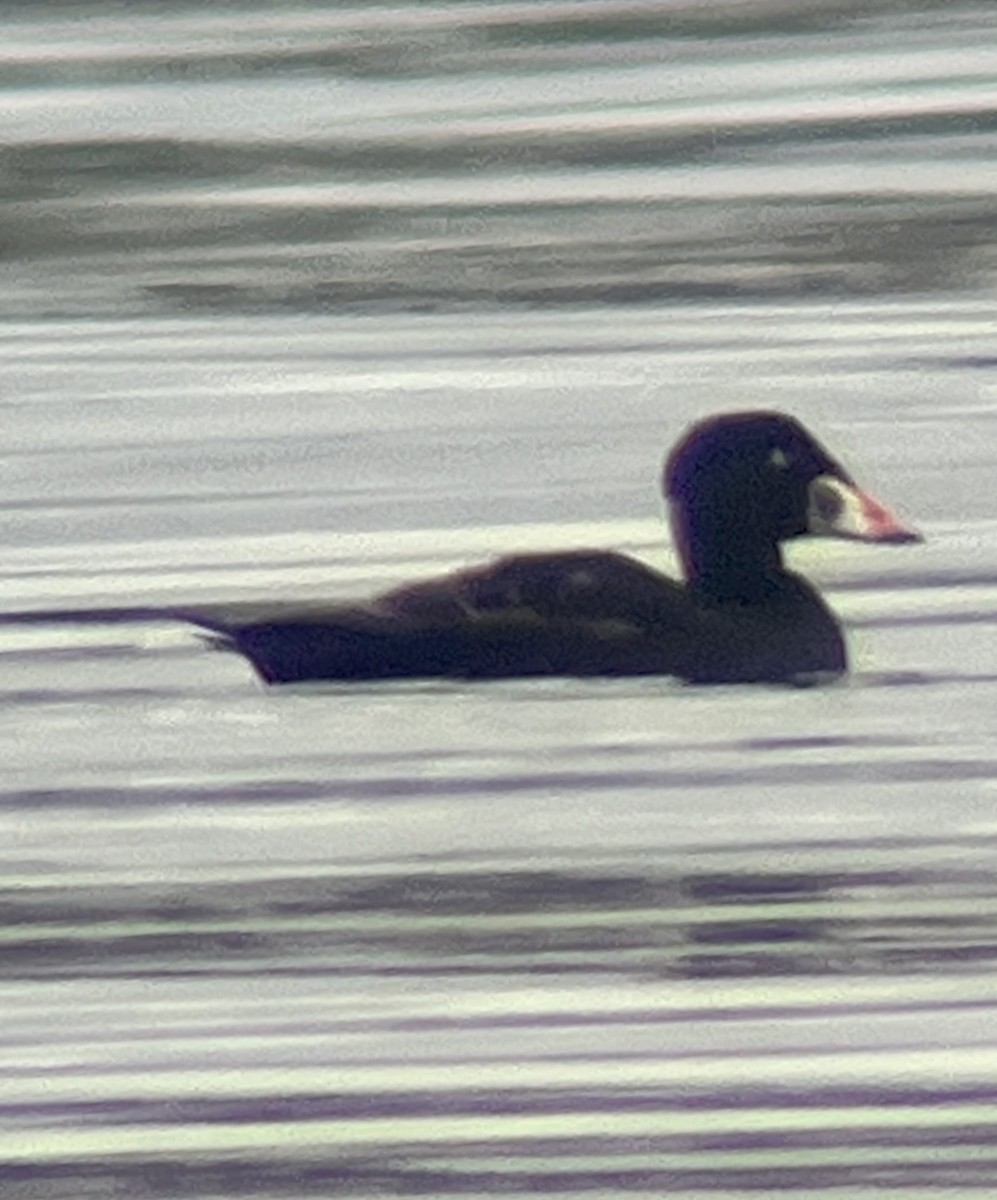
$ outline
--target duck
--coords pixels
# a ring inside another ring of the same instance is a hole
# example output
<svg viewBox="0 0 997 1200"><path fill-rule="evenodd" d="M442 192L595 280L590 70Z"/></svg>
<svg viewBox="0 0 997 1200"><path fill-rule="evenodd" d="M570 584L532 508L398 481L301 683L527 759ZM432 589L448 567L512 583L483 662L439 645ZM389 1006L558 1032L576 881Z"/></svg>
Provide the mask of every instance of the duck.
<svg viewBox="0 0 997 1200"><path fill-rule="evenodd" d="M266 684L444 678L482 680L559 676L574 677L669 676L694 684L802 683L838 678L849 670L842 627L814 586L784 564L784 544L806 535L894 545L922 541L921 535L863 489L797 419L774 410L723 413L700 420L685 432L666 460L662 486L684 579L677 580L624 553L592 549L517 554L391 589L364 601L205 609L183 614L224 648L243 655Z"/></svg>

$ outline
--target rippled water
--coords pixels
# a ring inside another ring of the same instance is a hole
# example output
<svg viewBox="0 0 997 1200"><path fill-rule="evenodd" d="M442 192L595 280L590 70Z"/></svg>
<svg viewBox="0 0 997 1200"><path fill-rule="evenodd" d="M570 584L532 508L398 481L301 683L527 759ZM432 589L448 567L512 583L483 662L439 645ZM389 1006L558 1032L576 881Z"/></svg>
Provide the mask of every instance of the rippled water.
<svg viewBox="0 0 997 1200"><path fill-rule="evenodd" d="M691 419L728 406L790 409L928 536L924 547L794 546L793 563L819 581L847 626L856 669L848 683L827 689L688 688L666 680L444 683L262 690L245 665L171 623L0 622L0 1193L7 1199L346 1195L963 1196L992 1193L997 1175L997 818L997 502L994 497L994 13L981 5L496 3L31 10L10 14L0 52L6 127L0 157L3 444L0 614L335 594L349 595L514 548L602 544L670 564L656 487L663 451Z"/></svg>

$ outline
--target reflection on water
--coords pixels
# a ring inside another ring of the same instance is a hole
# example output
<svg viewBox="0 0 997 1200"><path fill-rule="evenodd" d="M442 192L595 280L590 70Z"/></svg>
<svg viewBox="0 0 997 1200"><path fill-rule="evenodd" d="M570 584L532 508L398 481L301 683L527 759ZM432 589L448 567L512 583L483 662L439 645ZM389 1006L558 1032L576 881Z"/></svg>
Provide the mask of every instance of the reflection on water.
<svg viewBox="0 0 997 1200"><path fill-rule="evenodd" d="M123 17L95 3L88 19L18 15L1 50L8 105L0 194L8 250L0 313L50 315L164 313L178 310L327 312L647 304L679 301L935 293L993 284L995 15L988 5L909 3L608 5L588 3L425 4L204 12L178 6Z"/></svg>
<svg viewBox="0 0 997 1200"><path fill-rule="evenodd" d="M855 843L708 850L666 870L633 855L628 864L521 870L426 863L420 870L319 872L179 887L151 882L50 884L4 891L5 1082L3 1091L5 1196L76 1196L82 1180L94 1193L145 1196L372 1194L430 1190L435 1194L643 1194L675 1186L700 1193L862 1187L978 1186L992 1167L994 948L993 840L892 843L864 848L871 865L847 864Z"/></svg>
<svg viewBox="0 0 997 1200"><path fill-rule="evenodd" d="M85 1180L95 1193L146 1196L375 1194L430 1190L435 1194L644 1194L676 1186L699 1194L849 1187L977 1187L993 1167L993 1041L993 870L944 865L963 853L979 864L993 846L970 843L878 847L889 867L836 869L834 847L774 845L729 870L600 869L507 871L455 868L266 879L189 888L86 885L6 892L7 1056L17 1061L4 1086L6 1196L70 1196ZM765 862L796 859L826 867L773 870ZM74 981L76 1001L67 1011L63 989Z"/></svg>
<svg viewBox="0 0 997 1200"><path fill-rule="evenodd" d="M290 877L269 877L240 884L63 886L7 890L1 900L8 925L0 974L6 980L95 978L128 975L162 978L254 972L365 977L523 975L691 979L930 973L987 965L997 954L992 926L997 918L997 887L988 868L904 867L905 851L931 857L931 844L876 846L890 853L890 866L791 872L764 869L766 859L813 858L816 847L784 845L755 851L756 869L681 873L449 870L441 866L431 872ZM972 854L993 848L976 841Z"/></svg>

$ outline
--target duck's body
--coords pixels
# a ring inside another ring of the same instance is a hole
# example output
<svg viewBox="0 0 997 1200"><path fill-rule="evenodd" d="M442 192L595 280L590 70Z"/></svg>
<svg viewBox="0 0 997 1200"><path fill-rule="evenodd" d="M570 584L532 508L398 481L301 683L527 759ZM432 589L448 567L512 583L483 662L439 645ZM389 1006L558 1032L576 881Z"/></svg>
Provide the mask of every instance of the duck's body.
<svg viewBox="0 0 997 1200"><path fill-rule="evenodd" d="M510 557L488 566L398 589L366 603L207 610L193 618L222 636L224 644L248 657L266 683L442 677L484 679L547 676L608 676L672 675L694 682L753 682L840 673L847 669L844 641L835 619L810 584L789 573L763 606L708 607L692 603L681 584L626 556L609 552L577 551Z"/></svg>
<svg viewBox="0 0 997 1200"><path fill-rule="evenodd" d="M718 417L694 427L671 455L664 480L687 582L680 583L631 558L613 552L585 551L522 555L399 588L362 603L208 610L186 615L219 635L224 644L247 657L266 682L446 677L476 679L542 676L604 676L671 675L694 682L767 682L839 675L848 668L841 629L813 586L782 566L781 542L806 533L888 542L915 541L918 536L855 486L848 474L794 421L776 414L752 413Z"/></svg>

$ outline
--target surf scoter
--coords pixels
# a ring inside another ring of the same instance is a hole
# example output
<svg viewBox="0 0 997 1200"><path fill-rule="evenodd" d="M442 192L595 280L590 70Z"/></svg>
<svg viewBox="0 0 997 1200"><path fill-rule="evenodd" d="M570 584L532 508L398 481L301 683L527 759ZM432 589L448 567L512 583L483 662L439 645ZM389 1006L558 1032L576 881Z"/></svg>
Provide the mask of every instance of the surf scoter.
<svg viewBox="0 0 997 1200"><path fill-rule="evenodd" d="M626 676L661 674L701 683L775 682L841 675L848 667L842 630L813 586L783 566L781 543L805 534L887 543L919 542L920 536L867 494L795 419L771 411L718 415L692 426L667 459L663 484L686 583L678 582L629 557L612 551L583 550L519 555L391 590L366 602L207 609L185 615L247 658L266 683L441 677L480 679L540 676Z"/></svg>

